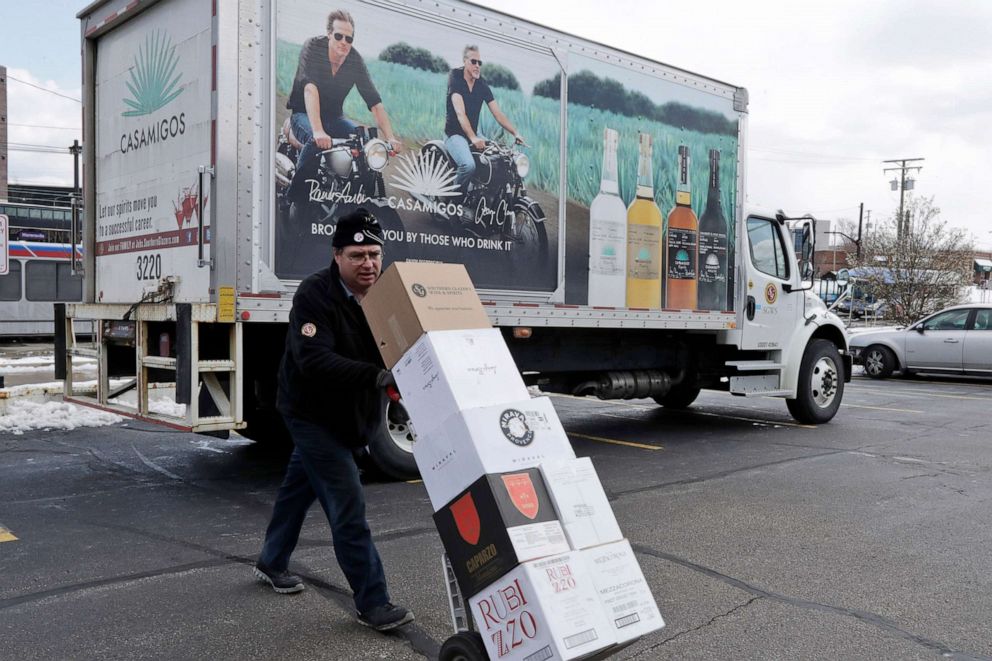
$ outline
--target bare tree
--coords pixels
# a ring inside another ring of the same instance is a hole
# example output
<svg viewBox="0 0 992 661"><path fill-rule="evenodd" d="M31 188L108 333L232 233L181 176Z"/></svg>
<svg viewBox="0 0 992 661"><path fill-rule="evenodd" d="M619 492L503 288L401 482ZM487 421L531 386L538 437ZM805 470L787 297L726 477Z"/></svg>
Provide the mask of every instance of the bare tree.
<svg viewBox="0 0 992 661"><path fill-rule="evenodd" d="M951 227L940 216L940 209L933 204L933 198L915 197L908 198L905 206L909 229L901 239L897 238L897 224L895 216L878 225L862 237L862 256L860 261L856 259L853 248L848 255L848 264L859 269L859 285L880 300L884 300L887 306L886 316L900 324L907 324L949 305L961 302L966 287L971 281L972 238L965 230Z"/></svg>

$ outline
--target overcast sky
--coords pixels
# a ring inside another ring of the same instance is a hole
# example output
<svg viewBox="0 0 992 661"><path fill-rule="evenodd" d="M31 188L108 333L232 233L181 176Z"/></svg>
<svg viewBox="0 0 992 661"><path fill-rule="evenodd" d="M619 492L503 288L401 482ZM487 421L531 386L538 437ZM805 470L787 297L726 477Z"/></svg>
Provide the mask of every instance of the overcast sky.
<svg viewBox="0 0 992 661"><path fill-rule="evenodd" d="M630 0L592 1L483 0L482 4L546 25L747 88L750 93L748 200L752 204L793 213L811 212L820 218L857 220L859 202L871 211L871 219L890 218L898 206L898 192L891 192L882 160L925 157L916 181L916 194L934 197L944 219L971 232L981 247L992 246L992 224L985 195L990 186L989 157L992 153L992 2L984 0L832 0L828 2L695 0L687 2ZM77 0L47 0L43 3L0 0L0 61L9 71L8 98L11 143L66 146L79 136L79 103L23 84L30 83L79 99L79 30L74 14L88 3ZM72 183L71 158L14 151L10 155L10 178L15 183Z"/></svg>

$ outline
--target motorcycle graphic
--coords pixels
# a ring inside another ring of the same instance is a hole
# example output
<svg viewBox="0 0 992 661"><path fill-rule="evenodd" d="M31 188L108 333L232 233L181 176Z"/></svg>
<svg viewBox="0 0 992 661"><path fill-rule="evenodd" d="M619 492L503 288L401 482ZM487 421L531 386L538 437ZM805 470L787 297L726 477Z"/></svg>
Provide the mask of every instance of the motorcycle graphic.
<svg viewBox="0 0 992 661"><path fill-rule="evenodd" d="M509 146L495 141L487 141L482 151L473 151L476 168L463 194L454 183L456 166L441 140L431 140L421 147L416 173L401 164L397 187L407 190L412 196L425 204L432 219L454 231L484 239L502 240L507 246L511 262L532 266L545 264L549 258L546 216L540 205L528 195L524 180L530 171L530 159L522 150L522 145ZM403 180L433 181L429 191L420 186L403 186Z"/></svg>
<svg viewBox="0 0 992 661"><path fill-rule="evenodd" d="M306 163L297 168L297 161L302 145L294 136L287 120L279 134L275 158L276 204L278 217L276 245L284 248L276 257L276 272L285 277L303 277L328 262L328 247L339 217L359 207L368 208L374 213L384 229L402 231L402 222L395 210L388 205L382 172L395 152L387 142L379 138L377 128L359 126L356 132L345 138L332 138L332 147L316 154L311 163ZM404 258L402 246L395 246L386 255L392 262ZM326 237L325 241L313 241L314 237Z"/></svg>

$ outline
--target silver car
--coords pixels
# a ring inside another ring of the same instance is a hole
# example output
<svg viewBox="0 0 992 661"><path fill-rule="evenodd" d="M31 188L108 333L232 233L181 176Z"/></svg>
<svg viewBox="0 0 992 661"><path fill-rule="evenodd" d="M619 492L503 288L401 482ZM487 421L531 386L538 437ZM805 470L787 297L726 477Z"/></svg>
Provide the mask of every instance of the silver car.
<svg viewBox="0 0 992 661"><path fill-rule="evenodd" d="M867 376L878 379L886 378L895 370L901 370L904 375L919 371L992 376L992 305L968 304L948 308L923 319L904 329L876 331L855 334L850 337L850 347L855 363L863 365Z"/></svg>

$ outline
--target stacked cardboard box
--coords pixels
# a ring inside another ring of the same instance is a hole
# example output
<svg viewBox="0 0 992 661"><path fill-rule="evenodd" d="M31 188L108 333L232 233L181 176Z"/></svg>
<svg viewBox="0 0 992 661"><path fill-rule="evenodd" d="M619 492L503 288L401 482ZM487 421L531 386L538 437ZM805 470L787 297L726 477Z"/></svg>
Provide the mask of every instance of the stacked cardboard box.
<svg viewBox="0 0 992 661"><path fill-rule="evenodd" d="M435 512L434 519L460 588L467 601L492 659L578 659L624 644L665 625L629 544L623 537L590 459L576 457L549 399L530 397L499 330L492 328L463 266L406 262L391 265L361 303L385 363L392 370L417 437L413 453Z"/></svg>

